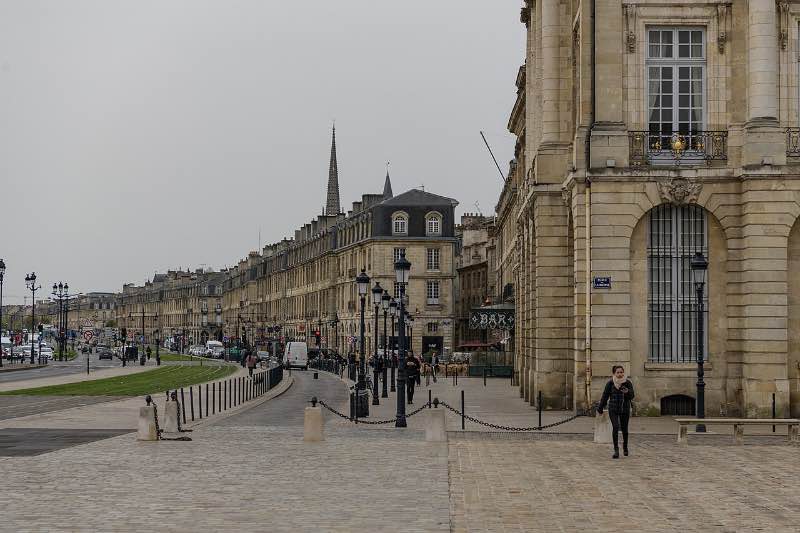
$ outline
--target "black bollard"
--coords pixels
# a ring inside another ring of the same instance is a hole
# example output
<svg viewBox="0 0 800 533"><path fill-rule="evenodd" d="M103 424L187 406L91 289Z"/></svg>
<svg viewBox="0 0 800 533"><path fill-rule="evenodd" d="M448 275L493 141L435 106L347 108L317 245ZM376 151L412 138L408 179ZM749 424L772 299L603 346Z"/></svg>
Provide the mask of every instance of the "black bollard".
<svg viewBox="0 0 800 533"><path fill-rule="evenodd" d="M538 393L538 399L537 403L538 413L538 427L541 428L542 424L542 407L543 409L542 402L543 404L542 398L542 394L541 389Z"/></svg>
<svg viewBox="0 0 800 533"><path fill-rule="evenodd" d="M461 421L462 431L465 430L465 402L464 391L462 388L461 393Z"/></svg>

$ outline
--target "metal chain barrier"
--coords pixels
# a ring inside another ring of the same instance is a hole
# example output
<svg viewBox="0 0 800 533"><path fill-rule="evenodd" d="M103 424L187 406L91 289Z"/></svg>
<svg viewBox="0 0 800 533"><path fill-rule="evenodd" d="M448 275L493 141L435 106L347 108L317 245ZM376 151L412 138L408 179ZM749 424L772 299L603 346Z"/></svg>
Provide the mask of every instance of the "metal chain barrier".
<svg viewBox="0 0 800 533"><path fill-rule="evenodd" d="M177 398L177 389L171 393L171 400L177 403L178 414L177 419L178 430L180 433L187 432L191 432L194 430L188 429L183 429L181 421L181 412L182 406L180 402Z"/></svg>
<svg viewBox="0 0 800 533"><path fill-rule="evenodd" d="M397 418L386 420L365 420L361 418L353 420L351 420L349 416L342 413L328 405L324 400L318 400L317 402L332 413L348 421L351 421L357 424L378 425L394 423L397 421ZM424 403L421 407L407 414L406 419L417 414L428 407L428 405Z"/></svg>
<svg viewBox="0 0 800 533"><path fill-rule="evenodd" d="M434 405L440 404L452 412L472 422L483 426L505 431L523 432L530 431L539 431L561 425L574 420L583 415L581 412L565 419L547 425L528 427L522 427L504 426L483 421L468 415L451 406L446 401L434 399Z"/></svg>

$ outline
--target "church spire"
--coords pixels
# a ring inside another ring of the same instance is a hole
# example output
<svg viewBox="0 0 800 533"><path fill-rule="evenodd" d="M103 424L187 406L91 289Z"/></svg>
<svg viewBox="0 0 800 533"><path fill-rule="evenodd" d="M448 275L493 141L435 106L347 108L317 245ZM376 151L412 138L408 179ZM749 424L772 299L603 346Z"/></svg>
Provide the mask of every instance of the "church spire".
<svg viewBox="0 0 800 533"><path fill-rule="evenodd" d="M393 197L393 193L389 173L389 164L387 161L387 168L384 187L383 194L383 200L389 199Z"/></svg>
<svg viewBox="0 0 800 533"><path fill-rule="evenodd" d="M338 177L338 171L336 150L335 129L335 123L332 130L332 137L327 195L327 198L325 214L329 216L336 216L341 212L340 201Z"/></svg>

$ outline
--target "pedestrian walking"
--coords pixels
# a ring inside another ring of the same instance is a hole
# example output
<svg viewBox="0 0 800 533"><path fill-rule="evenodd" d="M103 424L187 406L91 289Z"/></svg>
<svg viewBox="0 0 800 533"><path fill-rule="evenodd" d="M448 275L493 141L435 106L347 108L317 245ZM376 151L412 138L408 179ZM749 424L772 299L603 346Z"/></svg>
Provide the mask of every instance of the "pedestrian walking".
<svg viewBox="0 0 800 533"><path fill-rule="evenodd" d="M147 361L149 361L151 357L151 348L149 345L146 349L146 355Z"/></svg>
<svg viewBox="0 0 800 533"><path fill-rule="evenodd" d="M406 358L406 374L407 400L408 404L413 404L413 399L416 382L420 374L420 362L412 355Z"/></svg>
<svg viewBox="0 0 800 533"><path fill-rule="evenodd" d="M249 376L252 377L255 368L257 363L257 358L251 350L250 352L246 359L246 364L249 372Z"/></svg>
<svg viewBox="0 0 800 533"><path fill-rule="evenodd" d="M435 351L432 360L432 366L433 382L436 383L437 381L437 376L439 369L439 365L440 363L438 355Z"/></svg>
<svg viewBox="0 0 800 533"><path fill-rule="evenodd" d="M612 424L612 433L614 450L613 459L619 458L618 433L621 429L623 437L623 452L624 456L629 456L628 441L628 429L631 405L631 401L635 397L633 385L630 380L626 378L624 368L620 365L613 365L612 370L612 376L605 387L598 408L598 413L602 414L607 404L610 419Z"/></svg>

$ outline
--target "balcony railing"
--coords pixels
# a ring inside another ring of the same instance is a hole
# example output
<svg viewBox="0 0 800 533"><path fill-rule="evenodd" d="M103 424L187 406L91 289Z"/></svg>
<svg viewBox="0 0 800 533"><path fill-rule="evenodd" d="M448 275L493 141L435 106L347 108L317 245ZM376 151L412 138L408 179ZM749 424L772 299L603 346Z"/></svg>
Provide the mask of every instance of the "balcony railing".
<svg viewBox="0 0 800 533"><path fill-rule="evenodd" d="M727 131L696 131L688 133L676 133L672 134L656 133L645 131L630 131L629 136L630 163L632 167L651 166L695 166L703 164L709 165L714 161L727 161Z"/></svg>
<svg viewBox="0 0 800 533"><path fill-rule="evenodd" d="M786 153L787 157L800 157L800 128L787 128L786 133Z"/></svg>

